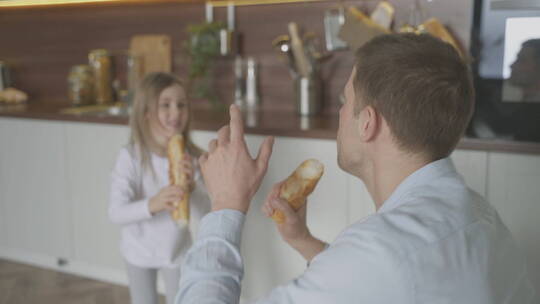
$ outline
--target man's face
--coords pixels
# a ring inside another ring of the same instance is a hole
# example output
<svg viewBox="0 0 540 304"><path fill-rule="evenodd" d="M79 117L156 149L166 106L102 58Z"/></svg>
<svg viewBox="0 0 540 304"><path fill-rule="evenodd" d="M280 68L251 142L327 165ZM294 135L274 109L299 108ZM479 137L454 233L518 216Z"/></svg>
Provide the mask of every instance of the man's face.
<svg viewBox="0 0 540 304"><path fill-rule="evenodd" d="M525 87L536 85L540 80L540 63L536 57L534 48L530 47L523 47L519 53L515 62L511 66L511 71L510 82L515 85Z"/></svg>
<svg viewBox="0 0 540 304"><path fill-rule="evenodd" d="M361 158L362 151L359 130L359 114L357 118L354 113L355 101L355 94L353 84L355 72L354 68L344 89L345 102L342 106L339 113L339 127L337 137L338 163L341 169L352 174L354 174L356 168L360 165L362 157Z"/></svg>

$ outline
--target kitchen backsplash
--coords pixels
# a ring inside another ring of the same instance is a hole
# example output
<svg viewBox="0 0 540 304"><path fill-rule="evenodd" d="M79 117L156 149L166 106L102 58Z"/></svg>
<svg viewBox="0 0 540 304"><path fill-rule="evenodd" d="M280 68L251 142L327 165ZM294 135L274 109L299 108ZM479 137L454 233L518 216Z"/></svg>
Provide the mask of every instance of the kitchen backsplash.
<svg viewBox="0 0 540 304"><path fill-rule="evenodd" d="M67 94L67 79L70 67L76 64L86 63L88 52L93 49L104 48L114 53L120 54L128 49L131 36L141 34L167 34L172 38L173 72L186 76L188 62L183 54L183 45L187 36L186 29L187 24L200 23L205 19L204 3L166 3L107 4L94 4L63 6L0 9L0 58L11 65L13 85L29 94L31 103L44 103L69 104ZM296 21L302 30L314 32L324 47L324 12L338 3L334 1L247 6L236 7L236 30L242 34L242 55L255 57L260 67L260 89L263 109L282 110L294 110L292 81L286 66L279 58L271 43L274 38L281 34L287 34L287 24L291 21ZM447 1L443 0L422 1L425 17L437 17L455 34L466 50L469 44L472 15L472 0ZM339 108L339 96L350 72L354 55L349 51L334 52L332 59L324 64L322 75L324 82L325 112L336 112ZM232 103L234 91L234 59L220 58L217 63L215 76L217 91L224 102ZM411 7L415 0L388 1L396 6L395 27L410 21ZM345 1L345 5L354 5L370 13L378 1ZM226 21L226 8L214 8L214 19Z"/></svg>

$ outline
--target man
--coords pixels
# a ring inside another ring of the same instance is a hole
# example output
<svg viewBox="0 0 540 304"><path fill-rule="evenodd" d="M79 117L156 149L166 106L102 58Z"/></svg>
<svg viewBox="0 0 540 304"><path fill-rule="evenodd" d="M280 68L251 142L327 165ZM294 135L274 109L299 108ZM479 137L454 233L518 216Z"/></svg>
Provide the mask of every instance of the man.
<svg viewBox="0 0 540 304"><path fill-rule="evenodd" d="M268 197L263 210L269 215L274 208L284 211L288 220L278 227L284 239L310 262L304 274L292 281L273 290L258 303L533 303L534 292L528 280L524 260L494 209L479 196L468 189L448 158L462 135L471 115L474 94L469 70L452 47L427 35L397 34L377 37L359 50L357 62L345 89L346 102L341 109L338 136L338 162L341 168L364 182L376 205L377 213L348 227L328 246L311 235L305 223L305 209L295 212L277 197L278 183ZM202 220L197 241L186 256L180 290L175 303L238 303L243 267L239 249L243 222L250 203L266 171L273 143L272 137L265 140L256 159L250 157L244 141L242 123L238 109L232 106L230 125L218 131L218 139L210 142L209 151L199 159L214 210Z"/></svg>
<svg viewBox="0 0 540 304"><path fill-rule="evenodd" d="M540 102L540 39L532 39L522 43L522 48L519 52L516 59L511 66L511 75L508 81L510 84L520 89L521 96L518 100L514 100L510 97L507 97L508 93L506 92L502 92L507 96L504 96L506 101ZM507 87L504 87L503 90L511 90Z"/></svg>

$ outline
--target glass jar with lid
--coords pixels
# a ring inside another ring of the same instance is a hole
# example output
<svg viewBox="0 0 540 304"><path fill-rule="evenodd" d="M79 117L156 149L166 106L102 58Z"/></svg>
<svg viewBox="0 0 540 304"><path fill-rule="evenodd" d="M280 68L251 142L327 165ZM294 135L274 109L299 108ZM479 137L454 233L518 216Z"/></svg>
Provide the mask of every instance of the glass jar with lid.
<svg viewBox="0 0 540 304"><path fill-rule="evenodd" d="M96 49L89 52L89 63L94 73L95 81L95 99L97 104L105 104L113 102L113 91L112 82L113 78L112 73L112 62L110 53L105 49Z"/></svg>
<svg viewBox="0 0 540 304"><path fill-rule="evenodd" d="M74 106L86 105L91 104L95 102L94 93L94 75L92 69L89 65L76 65L72 67L68 76L68 95L71 102Z"/></svg>

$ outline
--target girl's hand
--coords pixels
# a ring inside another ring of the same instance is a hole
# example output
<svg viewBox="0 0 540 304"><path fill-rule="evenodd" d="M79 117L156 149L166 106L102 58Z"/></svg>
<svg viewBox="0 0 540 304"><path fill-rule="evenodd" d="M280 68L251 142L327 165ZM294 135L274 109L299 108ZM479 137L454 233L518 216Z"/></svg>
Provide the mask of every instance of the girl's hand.
<svg viewBox="0 0 540 304"><path fill-rule="evenodd" d="M149 204L149 210L152 215L165 210L171 211L175 209L174 203L180 201L184 194L184 192L181 187L174 185L170 185L160 190L160 192L150 199Z"/></svg>
<svg viewBox="0 0 540 304"><path fill-rule="evenodd" d="M194 190L195 186L194 175L194 171L192 161L192 157L187 153L185 153L183 159L181 160L180 167L182 171L182 174L185 174L187 181L187 185L188 185L187 189L190 193Z"/></svg>

